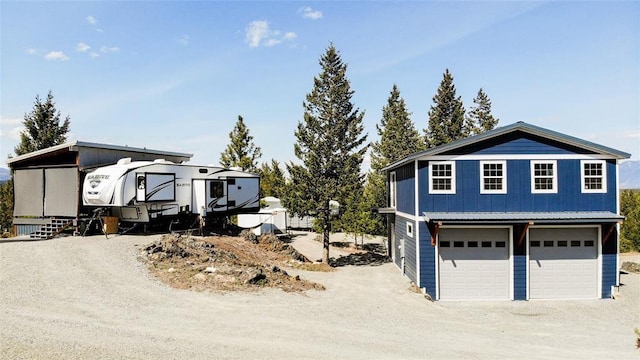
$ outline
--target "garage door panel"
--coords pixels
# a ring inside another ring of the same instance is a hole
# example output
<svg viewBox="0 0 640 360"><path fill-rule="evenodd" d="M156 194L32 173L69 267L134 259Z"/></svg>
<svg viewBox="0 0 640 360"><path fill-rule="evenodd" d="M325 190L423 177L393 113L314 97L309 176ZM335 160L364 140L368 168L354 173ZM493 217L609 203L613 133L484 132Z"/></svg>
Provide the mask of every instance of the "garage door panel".
<svg viewBox="0 0 640 360"><path fill-rule="evenodd" d="M439 235L439 266L440 284L439 291L440 299L446 300L481 299L510 299L509 284L510 275L508 242L510 229L502 228L466 229L441 229Z"/></svg>
<svg viewBox="0 0 640 360"><path fill-rule="evenodd" d="M597 252L598 228L594 227L586 228L562 228L530 229L530 299L578 299L597 298Z"/></svg>

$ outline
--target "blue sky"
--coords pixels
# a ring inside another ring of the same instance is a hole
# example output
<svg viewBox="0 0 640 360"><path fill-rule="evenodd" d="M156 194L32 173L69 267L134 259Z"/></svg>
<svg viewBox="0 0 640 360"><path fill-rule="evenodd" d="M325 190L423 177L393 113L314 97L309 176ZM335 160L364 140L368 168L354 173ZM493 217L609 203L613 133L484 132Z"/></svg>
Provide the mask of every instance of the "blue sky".
<svg viewBox="0 0 640 360"><path fill-rule="evenodd" d="M217 164L239 114L243 117L263 155L261 161L274 159L284 162L293 160L294 129L303 116L302 102L313 87L313 79L321 70L317 60L333 42L347 66L355 106L365 112L365 128L370 140L377 140L376 127L393 84L397 84L419 131L426 128L428 111L446 68L451 71L458 92L468 110L480 86L488 93L501 126L521 120L631 153L636 160L640 153L640 2L417 2L413 1L307 2L264 1L260 2L185 1L179 2L21 2L1 1L0 156L6 157L18 143L23 115L31 110L36 96L53 92L58 110L72 118L70 139L193 153L193 164Z"/></svg>

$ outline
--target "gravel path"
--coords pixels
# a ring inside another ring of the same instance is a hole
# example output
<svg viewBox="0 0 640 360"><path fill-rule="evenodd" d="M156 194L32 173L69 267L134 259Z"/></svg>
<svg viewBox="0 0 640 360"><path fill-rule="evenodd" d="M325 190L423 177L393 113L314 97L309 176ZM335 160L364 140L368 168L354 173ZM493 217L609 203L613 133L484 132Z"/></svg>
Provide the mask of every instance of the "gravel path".
<svg viewBox="0 0 640 360"><path fill-rule="evenodd" d="M169 288L150 277L145 268L137 259L138 248L152 240L151 236L119 236L113 237L71 237L39 242L0 242L0 359L271 359L394 359L561 358L566 359L637 358L640 354L635 348L634 326L639 326L640 274L623 275L620 299L616 300L503 302L429 302L420 295L409 290L410 284L392 264L377 266L347 266L330 273L288 271L325 285L328 290L294 294L273 290L256 293L200 293Z"/></svg>

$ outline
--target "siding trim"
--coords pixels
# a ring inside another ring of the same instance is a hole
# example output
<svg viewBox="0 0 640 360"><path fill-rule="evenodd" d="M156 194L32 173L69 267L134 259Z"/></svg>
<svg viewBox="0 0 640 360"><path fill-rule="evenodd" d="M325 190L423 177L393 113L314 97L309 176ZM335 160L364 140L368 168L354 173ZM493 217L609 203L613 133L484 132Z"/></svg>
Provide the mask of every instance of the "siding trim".
<svg viewBox="0 0 640 360"><path fill-rule="evenodd" d="M397 216L410 220L415 221L419 218L414 215L413 215L406 213L398 211L395 212L396 216Z"/></svg>
<svg viewBox="0 0 640 360"><path fill-rule="evenodd" d="M423 221L422 220L419 215L419 195L418 162L417 159L414 163L414 224L414 239L416 247L416 285L418 288L421 283L420 262L420 230L419 221Z"/></svg>

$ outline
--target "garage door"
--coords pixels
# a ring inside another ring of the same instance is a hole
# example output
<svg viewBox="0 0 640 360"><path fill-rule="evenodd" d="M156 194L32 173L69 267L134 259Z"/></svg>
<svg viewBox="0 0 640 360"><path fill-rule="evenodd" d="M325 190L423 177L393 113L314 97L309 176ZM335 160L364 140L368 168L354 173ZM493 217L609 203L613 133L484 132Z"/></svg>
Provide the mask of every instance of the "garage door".
<svg viewBox="0 0 640 360"><path fill-rule="evenodd" d="M440 229L438 237L439 255L439 296L441 300L510 300L509 232L508 228L459 229L453 228Z"/></svg>
<svg viewBox="0 0 640 360"><path fill-rule="evenodd" d="M530 251L530 261L529 265L530 273L529 293L531 299L591 299L598 298L597 289L598 274L597 267L598 228L594 227L586 228L531 228L529 233Z"/></svg>

